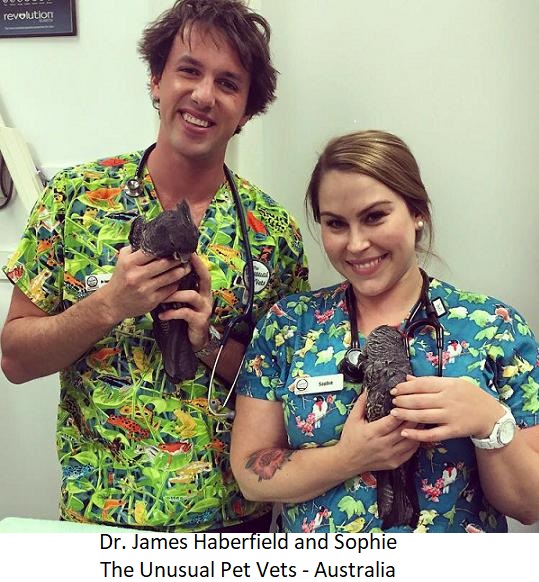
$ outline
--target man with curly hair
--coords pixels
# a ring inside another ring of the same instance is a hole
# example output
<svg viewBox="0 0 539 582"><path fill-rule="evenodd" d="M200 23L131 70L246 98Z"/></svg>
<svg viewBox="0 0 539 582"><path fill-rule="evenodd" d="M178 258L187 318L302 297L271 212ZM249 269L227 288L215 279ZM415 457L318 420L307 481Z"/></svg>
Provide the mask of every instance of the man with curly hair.
<svg viewBox="0 0 539 582"><path fill-rule="evenodd" d="M244 312L247 287L245 244L231 190L231 181L237 186L254 263L254 320L283 295L307 289L307 270L299 228L289 213L254 185L234 174L227 180L223 162L228 143L252 116L263 113L275 97L276 75L269 54L270 27L266 20L237 0L179 0L145 30L138 49L149 68L151 98L161 120L156 143L147 150L113 156L62 170L51 180L32 213L22 241L4 269L14 286L12 302L2 336L2 367L9 381L21 383L59 371L61 387L57 432L58 451L63 474L60 510L62 519L168 531L200 531L255 532L269 529L271 506L244 500L231 473L229 459L230 412L226 398L250 337L250 325L236 325L218 360L213 383L210 378L219 348L219 335ZM140 215L149 220L175 207L184 199L200 234L197 251L188 265L175 258L159 258L128 246L131 221ZM164 370L163 358L152 333L151 311L164 302L172 305L159 316L162 322L181 319L187 323L188 337L199 361L194 378L174 383ZM178 290L178 282L193 269L199 277L199 288Z"/></svg>

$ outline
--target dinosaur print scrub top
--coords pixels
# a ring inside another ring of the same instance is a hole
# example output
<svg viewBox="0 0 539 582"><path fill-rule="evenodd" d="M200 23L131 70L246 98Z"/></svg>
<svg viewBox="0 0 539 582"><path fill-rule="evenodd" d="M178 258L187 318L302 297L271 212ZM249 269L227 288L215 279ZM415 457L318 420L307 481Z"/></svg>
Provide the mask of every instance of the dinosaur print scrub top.
<svg viewBox="0 0 539 582"><path fill-rule="evenodd" d="M57 428L57 448L62 470L61 515L65 520L107 523L175 531L194 531L233 525L256 517L270 510L268 506L244 500L229 468L229 429L208 413L209 369L200 362L195 379L173 386L163 370L162 358L153 338L150 314L122 321L111 332L60 374L61 390ZM9 279L43 311L54 315L79 302L109 279L114 270L119 249L127 244L131 221L140 214L149 220L162 212L150 175L145 172L141 197L128 197L122 187L135 174L141 151L66 169L54 177L35 206L20 244L4 269ZM279 205L250 183L236 176L239 193L244 205L257 278L254 313L256 319L283 295L307 289L307 269L300 232L294 219ZM219 329L241 312L245 289L243 282L244 254L234 203L228 185L224 183L215 195L200 226L199 253L210 269L215 300L213 323ZM216 377L213 398L223 403L226 386ZM249 342L241 328L234 337Z"/></svg>
<svg viewBox="0 0 539 582"><path fill-rule="evenodd" d="M361 385L344 382L344 390L304 394L295 391L295 384L306 376L322 376L338 373L338 366L351 342L349 319L346 310L345 292L348 282L314 292L296 294L282 300L272 307L257 327L240 376L238 390L243 395L261 399L277 400L282 403L285 426L291 449L334 445L339 438L347 415L362 389ZM439 319L444 328L443 375L466 378L510 407L519 426L525 427L539 424L539 373L537 344L526 322L514 309L488 296L461 291L445 282L432 279L429 290L430 299L441 298L447 312ZM419 469L415 476L420 506L420 517L416 532L463 532L472 531L503 532L507 530L506 518L488 504L481 489L473 444L467 437L429 444L419 447ZM380 532L381 522L377 517L376 480L372 473L364 473L307 502L283 505L283 519L285 532ZM421 328L410 343L411 367L415 376L436 376L438 359L433 328ZM410 526L387 529L388 532L411 531ZM360 345L364 345L366 339L360 336Z"/></svg>

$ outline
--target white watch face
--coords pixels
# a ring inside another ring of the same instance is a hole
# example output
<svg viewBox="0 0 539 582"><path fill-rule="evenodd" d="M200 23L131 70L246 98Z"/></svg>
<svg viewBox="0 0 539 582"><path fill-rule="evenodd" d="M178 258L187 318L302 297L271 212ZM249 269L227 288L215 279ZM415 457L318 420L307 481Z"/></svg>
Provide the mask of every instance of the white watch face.
<svg viewBox="0 0 539 582"><path fill-rule="evenodd" d="M513 421L509 419L502 423L499 429L498 439L501 444L506 445L512 440L515 433L515 425Z"/></svg>

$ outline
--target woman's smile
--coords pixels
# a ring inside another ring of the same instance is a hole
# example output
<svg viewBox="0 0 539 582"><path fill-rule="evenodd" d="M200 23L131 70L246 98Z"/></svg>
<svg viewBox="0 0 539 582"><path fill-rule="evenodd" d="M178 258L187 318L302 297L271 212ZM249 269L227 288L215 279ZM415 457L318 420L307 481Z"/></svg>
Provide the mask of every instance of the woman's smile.
<svg viewBox="0 0 539 582"><path fill-rule="evenodd" d="M346 261L350 266L351 269L357 274L366 277L370 276L376 273L378 269L384 260L388 257L388 253L384 253L386 254L374 258L364 259L351 259Z"/></svg>

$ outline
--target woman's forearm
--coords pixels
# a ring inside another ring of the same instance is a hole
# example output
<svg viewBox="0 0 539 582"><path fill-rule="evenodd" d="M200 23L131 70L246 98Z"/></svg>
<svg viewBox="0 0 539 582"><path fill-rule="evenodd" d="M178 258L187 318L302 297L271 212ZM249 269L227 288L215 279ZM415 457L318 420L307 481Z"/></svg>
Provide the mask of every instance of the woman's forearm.
<svg viewBox="0 0 539 582"><path fill-rule="evenodd" d="M476 453L481 483L484 492L489 502L501 512L516 519L524 524L531 524L539 520L539 426L517 431L512 442L504 448L492 450L483 450L477 449Z"/></svg>
<svg viewBox="0 0 539 582"><path fill-rule="evenodd" d="M337 446L331 446L297 450L275 447L259 450L243 460L233 459L233 470L245 498L255 501L265 501L289 503L298 503L310 500L324 493L348 479L358 474L358 470L353 468L341 454Z"/></svg>
<svg viewBox="0 0 539 582"><path fill-rule="evenodd" d="M369 424L365 418L365 397L360 397L353 406L346 420L338 441L328 446L316 446L290 451L283 419L281 402L260 400L238 395L236 404L237 414L233 427L231 456L232 468L244 495L251 500L296 503L312 499L349 479L368 471L372 471L397 468L417 451L418 444L401 437L402 423L390 415Z"/></svg>

